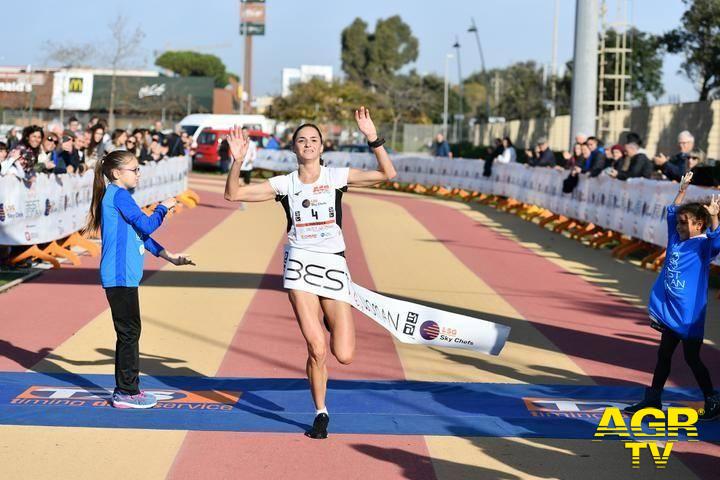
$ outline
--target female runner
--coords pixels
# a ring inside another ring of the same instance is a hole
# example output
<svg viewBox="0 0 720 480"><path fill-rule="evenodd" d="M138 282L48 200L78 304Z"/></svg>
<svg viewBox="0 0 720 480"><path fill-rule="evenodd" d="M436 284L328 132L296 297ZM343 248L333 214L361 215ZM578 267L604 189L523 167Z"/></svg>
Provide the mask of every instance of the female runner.
<svg viewBox="0 0 720 480"><path fill-rule="evenodd" d="M317 254L344 256L345 244L341 228L342 224L341 197L348 187L367 187L392 179L397 174L367 109L362 106L354 114L359 129L365 136L378 162L378 170L368 171L351 168L331 168L324 166L321 157L323 150L323 139L320 129L312 124L303 124L293 134L293 149L298 161L298 170L286 175L272 177L268 181L246 185L239 184L242 162L248 147L240 128L234 127L228 139L234 161L226 181L225 199L236 202L259 202L275 199L283 205L287 220L288 248L305 250ZM305 433L309 438L326 439L329 416L325 401L328 375L326 366L327 348L323 323L330 332L330 351L341 364L347 365L352 362L355 348L355 333L350 303L292 288L289 292L289 298L308 349L306 370L316 411L313 427Z"/></svg>

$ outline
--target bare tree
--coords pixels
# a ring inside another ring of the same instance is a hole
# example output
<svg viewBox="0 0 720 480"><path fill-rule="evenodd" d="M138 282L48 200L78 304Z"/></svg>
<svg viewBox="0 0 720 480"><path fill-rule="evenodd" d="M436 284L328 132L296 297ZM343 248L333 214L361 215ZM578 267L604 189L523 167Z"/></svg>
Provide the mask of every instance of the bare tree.
<svg viewBox="0 0 720 480"><path fill-rule="evenodd" d="M133 31L128 24L128 19L120 13L115 20L108 25L112 36L112 43L109 50L108 59L112 69L111 87L108 114L108 121L110 130L115 128L115 114L114 116L117 82L117 70L122 67L127 65L132 59L138 55L140 45L145 36L143 31L138 25Z"/></svg>
<svg viewBox="0 0 720 480"><path fill-rule="evenodd" d="M90 43L77 43L79 44L67 43L59 44L50 40L46 40L43 44L42 51L46 52L44 59L46 63L51 63L56 64L62 67L85 67L90 65L95 57L97 52L94 45Z"/></svg>

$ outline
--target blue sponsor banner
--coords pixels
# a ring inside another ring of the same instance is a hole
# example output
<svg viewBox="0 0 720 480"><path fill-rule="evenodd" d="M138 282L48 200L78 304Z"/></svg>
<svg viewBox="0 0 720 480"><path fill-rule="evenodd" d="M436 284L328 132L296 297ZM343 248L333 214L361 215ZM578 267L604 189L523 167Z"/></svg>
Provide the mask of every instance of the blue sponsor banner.
<svg viewBox="0 0 720 480"><path fill-rule="evenodd" d="M331 431L335 433L517 437L592 439L603 411L608 407L621 408L643 396L642 387L618 387L394 381L364 381L330 380L328 392L328 403L332 416ZM170 377L141 377L142 388L155 393L161 401L151 410L135 411L113 409L107 403L114 385L113 375L0 373L0 425L19 425L260 432L300 432L309 427L315 414L306 379L293 379ZM689 389L668 389L664 399L667 406L700 408L699 393ZM697 423L700 441L720 441L720 422Z"/></svg>

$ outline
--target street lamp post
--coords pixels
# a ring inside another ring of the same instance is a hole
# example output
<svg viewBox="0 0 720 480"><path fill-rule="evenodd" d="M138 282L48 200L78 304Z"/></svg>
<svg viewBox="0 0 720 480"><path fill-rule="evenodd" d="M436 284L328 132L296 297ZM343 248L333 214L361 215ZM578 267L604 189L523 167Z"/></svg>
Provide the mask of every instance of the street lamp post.
<svg viewBox="0 0 720 480"><path fill-rule="evenodd" d="M487 78L486 71L484 56L479 35L479 32L477 28L473 17L471 17L471 25L467 32L474 33L479 52L481 63L481 69L485 86L486 92L486 116L489 122L490 114L490 92L489 79Z"/></svg>
<svg viewBox="0 0 720 480"><path fill-rule="evenodd" d="M459 86L459 113L458 117L459 123L459 134L457 140L458 143L462 141L462 134L464 119L464 90L461 70L460 47L459 40L456 36L456 41L453 46L457 51L458 78Z"/></svg>
<svg viewBox="0 0 720 480"><path fill-rule="evenodd" d="M556 89L557 67L557 44L559 12L559 0L555 0L554 7L553 33L552 44L552 55L550 80L551 84L551 91L550 95L551 105L551 117L555 117L556 111Z"/></svg>
<svg viewBox="0 0 720 480"><path fill-rule="evenodd" d="M444 88L444 96L443 119L443 134L447 139L448 113L448 93L449 85L448 64L449 60L453 58L452 53L446 54L445 63Z"/></svg>

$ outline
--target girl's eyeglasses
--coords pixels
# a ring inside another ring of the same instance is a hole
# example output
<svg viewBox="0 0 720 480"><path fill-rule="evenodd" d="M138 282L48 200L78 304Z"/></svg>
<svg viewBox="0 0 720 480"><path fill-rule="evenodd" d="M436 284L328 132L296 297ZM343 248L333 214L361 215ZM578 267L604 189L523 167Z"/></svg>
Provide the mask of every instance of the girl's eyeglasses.
<svg viewBox="0 0 720 480"><path fill-rule="evenodd" d="M125 168L121 168L121 170L124 170L134 172L136 175L139 174L140 170L140 167L137 167L133 169Z"/></svg>

